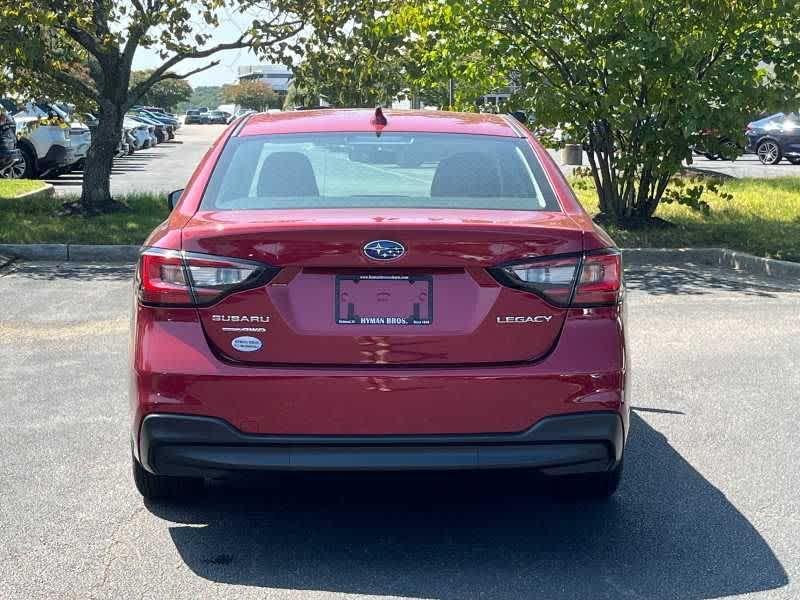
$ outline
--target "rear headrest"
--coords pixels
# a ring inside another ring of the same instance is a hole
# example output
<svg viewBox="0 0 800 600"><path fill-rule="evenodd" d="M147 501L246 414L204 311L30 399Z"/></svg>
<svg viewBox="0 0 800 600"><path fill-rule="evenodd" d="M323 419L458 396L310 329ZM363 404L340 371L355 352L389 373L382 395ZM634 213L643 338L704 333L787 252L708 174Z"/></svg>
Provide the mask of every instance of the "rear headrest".
<svg viewBox="0 0 800 600"><path fill-rule="evenodd" d="M260 197L267 197L320 196L313 168L307 156L299 152L274 152L266 157L262 165L257 192Z"/></svg>
<svg viewBox="0 0 800 600"><path fill-rule="evenodd" d="M457 196L462 197L488 197L501 196L501 188L499 175L489 155L479 152L466 152L453 155L442 160L437 167L431 186L431 197L438 197Z"/></svg>

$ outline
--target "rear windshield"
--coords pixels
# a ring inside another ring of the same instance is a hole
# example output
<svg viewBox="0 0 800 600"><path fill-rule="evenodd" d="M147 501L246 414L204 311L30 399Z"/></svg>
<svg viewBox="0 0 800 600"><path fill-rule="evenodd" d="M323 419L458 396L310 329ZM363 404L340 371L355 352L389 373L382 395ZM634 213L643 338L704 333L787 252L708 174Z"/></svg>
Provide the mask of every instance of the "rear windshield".
<svg viewBox="0 0 800 600"><path fill-rule="evenodd" d="M278 209L378 207L395 208L444 208L559 211L560 207L536 157L527 141L517 138L475 135L415 133L385 134L379 137L372 133L317 133L234 137L228 141L206 189L201 207L210 210Z"/></svg>

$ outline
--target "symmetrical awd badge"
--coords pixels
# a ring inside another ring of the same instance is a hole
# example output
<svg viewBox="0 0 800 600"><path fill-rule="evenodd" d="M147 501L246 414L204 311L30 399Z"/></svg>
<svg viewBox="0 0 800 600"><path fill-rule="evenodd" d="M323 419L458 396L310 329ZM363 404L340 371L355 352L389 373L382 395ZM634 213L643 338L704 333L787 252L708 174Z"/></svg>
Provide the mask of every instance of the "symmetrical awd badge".
<svg viewBox="0 0 800 600"><path fill-rule="evenodd" d="M366 257L375 260L386 261L396 259L404 255L406 250L402 244L398 242L390 240L376 240L366 243L362 250Z"/></svg>

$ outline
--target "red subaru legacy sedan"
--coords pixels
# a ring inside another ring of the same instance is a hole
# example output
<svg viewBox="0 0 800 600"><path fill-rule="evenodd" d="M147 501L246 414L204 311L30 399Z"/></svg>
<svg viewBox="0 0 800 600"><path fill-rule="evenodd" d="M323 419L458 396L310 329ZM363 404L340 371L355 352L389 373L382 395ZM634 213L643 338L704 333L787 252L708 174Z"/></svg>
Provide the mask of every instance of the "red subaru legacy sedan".
<svg viewBox="0 0 800 600"><path fill-rule="evenodd" d="M609 496L619 485L629 421L622 264L618 248L582 209L560 171L540 144L511 117L441 112L328 110L245 116L231 124L203 158L185 189L170 195L171 215L147 239L137 266L132 342L131 413L134 481L143 496L155 497L198 492L204 480L263 470L385 470L520 469L542 474L543 485L563 479L588 495Z"/></svg>

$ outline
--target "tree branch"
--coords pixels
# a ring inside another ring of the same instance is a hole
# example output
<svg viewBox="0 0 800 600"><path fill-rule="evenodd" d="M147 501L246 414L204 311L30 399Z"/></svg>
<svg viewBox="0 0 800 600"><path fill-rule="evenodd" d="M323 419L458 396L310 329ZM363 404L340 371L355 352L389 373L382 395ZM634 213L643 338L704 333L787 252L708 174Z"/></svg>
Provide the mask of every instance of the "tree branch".
<svg viewBox="0 0 800 600"><path fill-rule="evenodd" d="M183 80L191 76L207 70L216 66L220 64L220 60L216 60L211 62L206 65L182 74L171 72L167 72L161 77L159 81L167 79Z"/></svg>
<svg viewBox="0 0 800 600"><path fill-rule="evenodd" d="M138 14L132 15L132 23L128 30L128 38L122 52L123 65L128 65L132 64L134 54L138 48L141 39L149 29L151 25L147 18L153 9L149 2L147 8L143 6L140 0L130 0Z"/></svg>
<svg viewBox="0 0 800 600"><path fill-rule="evenodd" d="M152 86L163 78L176 65L186 59L198 59L207 58L222 51L265 45L259 42L259 38L250 32L246 32L233 42L218 44L205 49L199 49L184 51L179 51L160 66L144 81L135 86L129 93L125 108L129 108L139 98L147 92ZM275 35L268 40L268 44L275 44L286 40L298 34L302 29L302 23L298 21L286 21L282 25L281 33ZM190 72L183 76L171 75L168 78L179 79L184 78L195 73ZM211 68L212 64L203 68ZM275 22L275 17L270 22Z"/></svg>
<svg viewBox="0 0 800 600"><path fill-rule="evenodd" d="M228 43L222 43L204 50L199 50L191 52L179 53L164 62L161 66L154 70L150 77L136 86L129 92L126 104L126 110L142 96L156 83L161 80L166 73L173 67L185 59L196 58L205 58L222 51L233 49L238 49L246 47L250 45L250 41L244 34L235 41Z"/></svg>
<svg viewBox="0 0 800 600"><path fill-rule="evenodd" d="M103 57L104 56L97 39L88 32L72 24L67 23L67 24L60 26L55 26L66 32L68 36L76 42L99 61L102 61Z"/></svg>
<svg viewBox="0 0 800 600"><path fill-rule="evenodd" d="M99 95L97 91L79 78L59 70L55 69L48 73L51 78L66 85L78 88L87 98L95 101L99 101Z"/></svg>

